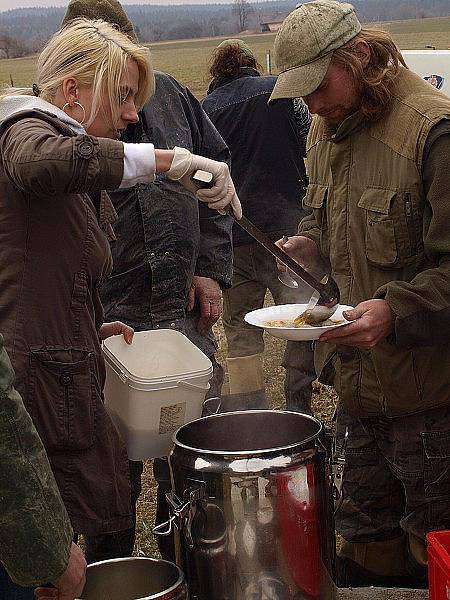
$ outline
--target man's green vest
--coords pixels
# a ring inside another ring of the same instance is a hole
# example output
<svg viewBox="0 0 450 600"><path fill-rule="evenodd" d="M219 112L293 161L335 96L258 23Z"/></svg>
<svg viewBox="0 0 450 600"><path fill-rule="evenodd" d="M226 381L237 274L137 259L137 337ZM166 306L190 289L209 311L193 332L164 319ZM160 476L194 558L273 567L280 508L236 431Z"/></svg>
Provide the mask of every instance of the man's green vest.
<svg viewBox="0 0 450 600"><path fill-rule="evenodd" d="M333 275L341 290L341 303L356 306L360 301L385 296L386 284L396 281L411 282L418 273L436 266L424 247L424 237L431 219L431 208L425 196L422 183L422 158L427 137L433 126L443 119L450 119L450 100L409 70L401 68L386 116L373 123L367 123L358 112L347 119L333 132L321 118L314 119L309 136L307 157L310 182L304 203L313 209L314 220L306 218L298 230L318 241L323 255L329 258ZM385 341L370 349L318 343L316 349L316 367L323 380L334 384L347 410L361 416L385 414L392 417L450 403L450 345L401 348L391 341ZM449 206L448 241L446 250L450 256L450 210Z"/></svg>

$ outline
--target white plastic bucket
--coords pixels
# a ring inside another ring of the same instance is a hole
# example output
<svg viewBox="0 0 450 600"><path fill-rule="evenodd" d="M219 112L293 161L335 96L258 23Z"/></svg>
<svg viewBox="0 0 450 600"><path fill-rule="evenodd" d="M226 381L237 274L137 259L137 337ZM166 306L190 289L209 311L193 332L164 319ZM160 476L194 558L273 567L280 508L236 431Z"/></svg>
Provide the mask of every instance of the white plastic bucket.
<svg viewBox="0 0 450 600"><path fill-rule="evenodd" d="M209 380L212 374L212 363L187 337L177 331L162 329L135 333L132 345L127 345L122 336L109 337L102 345L107 368L105 391L105 405L122 437L127 448L128 455L131 460L140 460L167 455L172 445L172 434L182 425L201 417L204 398L209 388Z"/></svg>

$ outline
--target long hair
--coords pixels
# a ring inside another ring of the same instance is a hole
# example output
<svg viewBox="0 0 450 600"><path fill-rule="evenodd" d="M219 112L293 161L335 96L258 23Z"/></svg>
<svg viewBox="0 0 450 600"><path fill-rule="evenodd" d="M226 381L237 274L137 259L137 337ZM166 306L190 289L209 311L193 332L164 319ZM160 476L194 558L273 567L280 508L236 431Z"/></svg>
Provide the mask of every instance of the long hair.
<svg viewBox="0 0 450 600"><path fill-rule="evenodd" d="M344 68L352 74L357 89L361 95L361 111L368 120L374 121L382 116L392 97L393 86L401 66L408 68L404 61L400 51L388 33L381 30L363 28L358 35L345 45L333 52L332 63ZM363 66L360 55L357 49L357 44L360 40L366 42L370 50L370 57L367 67Z"/></svg>
<svg viewBox="0 0 450 600"><path fill-rule="evenodd" d="M256 58L246 54L238 44L229 44L225 46L216 48L211 58L211 62L209 72L213 79L219 78L236 77L238 76L242 67L251 67L261 72L262 68L257 61Z"/></svg>
<svg viewBox="0 0 450 600"><path fill-rule="evenodd" d="M110 104L113 125L118 121L121 101L120 81L127 67L127 62L130 58L137 63L139 71L139 82L136 97L136 106L138 110L143 107L150 95L154 93L154 76L148 48L138 45L112 25L101 20L76 19L55 34L49 41L39 56L36 71L36 83L39 90L39 96L52 104L63 81L70 77L76 78L80 85L92 86L93 94L92 108L89 120L84 127L89 127L101 109L106 112L102 99L105 94ZM3 96L23 94L32 95L34 90L27 88L9 88Z"/></svg>

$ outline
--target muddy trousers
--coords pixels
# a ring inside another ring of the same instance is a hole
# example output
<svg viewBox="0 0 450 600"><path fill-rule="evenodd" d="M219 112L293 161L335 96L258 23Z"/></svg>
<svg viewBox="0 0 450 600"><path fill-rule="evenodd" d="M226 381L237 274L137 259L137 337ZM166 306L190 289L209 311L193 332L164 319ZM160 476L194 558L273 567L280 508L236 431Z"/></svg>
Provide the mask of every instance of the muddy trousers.
<svg viewBox="0 0 450 600"><path fill-rule="evenodd" d="M336 515L336 529L344 540L340 555L353 561L368 571L383 576L409 576L426 578L427 560L425 537L428 531L450 529L450 407L431 409L418 414L393 418L378 417L358 418L350 416L342 409L337 409L337 448L342 447L345 431L348 430L342 504Z"/></svg>
<svg viewBox="0 0 450 600"><path fill-rule="evenodd" d="M230 397L224 401L230 406L245 401L244 394L250 394L249 403L264 407L264 384L262 360L264 349L263 331L245 322L244 318L247 313L263 306L267 290L270 292L276 304L308 302L313 290L308 286L301 290L294 290L283 285L278 279L278 273L274 258L261 246L256 243L234 247L233 286L223 292L224 308L222 319L228 346L228 366ZM291 410L309 412L312 392L312 382L315 378L312 349L310 342L288 342L282 365L286 368L285 389L286 407Z"/></svg>

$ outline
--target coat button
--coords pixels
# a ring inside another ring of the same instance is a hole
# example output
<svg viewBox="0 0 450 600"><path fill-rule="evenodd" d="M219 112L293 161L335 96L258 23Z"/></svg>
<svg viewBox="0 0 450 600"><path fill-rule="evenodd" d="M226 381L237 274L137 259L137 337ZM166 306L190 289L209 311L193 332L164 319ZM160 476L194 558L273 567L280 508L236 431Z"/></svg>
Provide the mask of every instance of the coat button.
<svg viewBox="0 0 450 600"><path fill-rule="evenodd" d="M62 374L60 377L60 381L62 385L66 386L70 385L73 381L73 379L72 375L68 374Z"/></svg>
<svg viewBox="0 0 450 600"><path fill-rule="evenodd" d="M91 157L93 155L94 151L94 146L92 142L87 140L80 143L77 148L78 155L82 158L87 159Z"/></svg>

